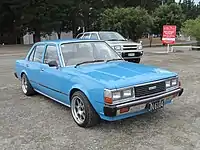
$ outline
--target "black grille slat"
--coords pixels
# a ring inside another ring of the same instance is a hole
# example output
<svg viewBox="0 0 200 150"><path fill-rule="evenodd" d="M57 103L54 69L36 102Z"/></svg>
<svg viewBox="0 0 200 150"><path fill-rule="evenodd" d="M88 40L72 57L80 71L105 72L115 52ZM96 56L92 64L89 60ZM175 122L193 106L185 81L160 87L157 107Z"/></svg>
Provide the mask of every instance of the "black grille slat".
<svg viewBox="0 0 200 150"><path fill-rule="evenodd" d="M123 48L123 50L137 50L137 47L133 48Z"/></svg>
<svg viewBox="0 0 200 150"><path fill-rule="evenodd" d="M166 90L165 83L166 82L158 82L160 83L149 84L141 86L135 87L135 96L138 97L147 96L153 94L154 94L165 91Z"/></svg>
<svg viewBox="0 0 200 150"><path fill-rule="evenodd" d="M128 47L126 48L133 47L137 47L137 45L123 45L124 48Z"/></svg>
<svg viewBox="0 0 200 150"><path fill-rule="evenodd" d="M137 45L123 45L123 50L137 50Z"/></svg>

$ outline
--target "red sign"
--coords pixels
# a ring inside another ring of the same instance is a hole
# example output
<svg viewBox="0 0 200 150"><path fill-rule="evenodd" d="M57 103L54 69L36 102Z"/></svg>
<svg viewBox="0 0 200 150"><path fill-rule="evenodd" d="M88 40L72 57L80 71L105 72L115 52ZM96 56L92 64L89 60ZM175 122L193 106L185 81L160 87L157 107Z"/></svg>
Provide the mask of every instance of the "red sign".
<svg viewBox="0 0 200 150"><path fill-rule="evenodd" d="M164 25L163 27L163 31L162 42L165 44L175 44L176 32L176 26L174 25Z"/></svg>

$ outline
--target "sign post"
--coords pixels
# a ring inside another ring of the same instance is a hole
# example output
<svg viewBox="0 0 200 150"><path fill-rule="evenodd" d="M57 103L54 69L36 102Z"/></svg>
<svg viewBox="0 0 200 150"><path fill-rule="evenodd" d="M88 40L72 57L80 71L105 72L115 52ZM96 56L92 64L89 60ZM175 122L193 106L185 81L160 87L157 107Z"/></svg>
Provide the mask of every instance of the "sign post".
<svg viewBox="0 0 200 150"><path fill-rule="evenodd" d="M163 44L167 44L167 53L169 53L170 47L169 48L170 44L175 44L176 32L176 26L174 25L164 25L163 27L163 31L162 42Z"/></svg>

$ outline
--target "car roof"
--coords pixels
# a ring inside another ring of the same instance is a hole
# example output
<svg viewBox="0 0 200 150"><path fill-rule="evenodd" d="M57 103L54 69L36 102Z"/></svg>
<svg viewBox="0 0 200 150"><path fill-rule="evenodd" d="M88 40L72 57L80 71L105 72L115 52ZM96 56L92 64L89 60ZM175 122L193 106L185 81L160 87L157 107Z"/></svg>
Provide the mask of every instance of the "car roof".
<svg viewBox="0 0 200 150"><path fill-rule="evenodd" d="M97 41L98 42L102 40L96 40L82 39L61 39L63 40L60 39L58 40L51 40L43 41L35 43L35 44L39 45L37 44L59 44L70 43L85 42L92 42Z"/></svg>
<svg viewBox="0 0 200 150"><path fill-rule="evenodd" d="M115 32L117 31L89 31L87 32L83 32L78 34L78 35L82 34L91 33L104 33Z"/></svg>

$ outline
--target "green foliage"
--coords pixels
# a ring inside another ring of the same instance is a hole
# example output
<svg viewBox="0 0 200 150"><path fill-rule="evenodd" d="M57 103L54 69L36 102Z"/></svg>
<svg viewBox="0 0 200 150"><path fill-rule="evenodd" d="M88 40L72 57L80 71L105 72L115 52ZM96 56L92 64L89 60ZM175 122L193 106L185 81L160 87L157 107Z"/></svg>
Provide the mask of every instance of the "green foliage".
<svg viewBox="0 0 200 150"><path fill-rule="evenodd" d="M180 29L183 21L187 19L196 19L200 14L200 2L197 6L192 0L183 0L176 4L174 0L127 0L123 1L119 0L0 0L0 44L2 35L9 37L14 37L13 40L14 41L28 32L35 33L35 41L40 40L40 33L45 34L49 34L53 31L56 31L59 36L62 31L67 32L72 30L75 36L79 27L84 27L86 31L106 29L119 31L121 33L133 39L138 39L142 34L143 32L162 33L162 26L166 24L176 24L178 30ZM162 1L164 5L161 7Z"/></svg>
<svg viewBox="0 0 200 150"><path fill-rule="evenodd" d="M177 30L179 31L181 27L182 23L184 19L184 16L182 12L181 6L175 3L172 3L168 5L166 4L156 9L152 16L154 19L154 33L162 33L162 29L163 25L169 24L171 25L175 25L177 26Z"/></svg>
<svg viewBox="0 0 200 150"><path fill-rule="evenodd" d="M153 23L152 20L151 16L149 15L145 9L139 7L135 8L129 7L131 8L119 8L115 7L114 9L107 9L102 13L101 20L101 26L102 30L114 30L119 32L125 35L134 40L136 40L141 37L143 33L149 31Z"/></svg>
<svg viewBox="0 0 200 150"><path fill-rule="evenodd" d="M188 20L183 23L183 28L182 26L181 31L185 34L189 36L191 36L195 38L196 38L197 41L200 41L200 16L199 18L192 20L193 19Z"/></svg>

